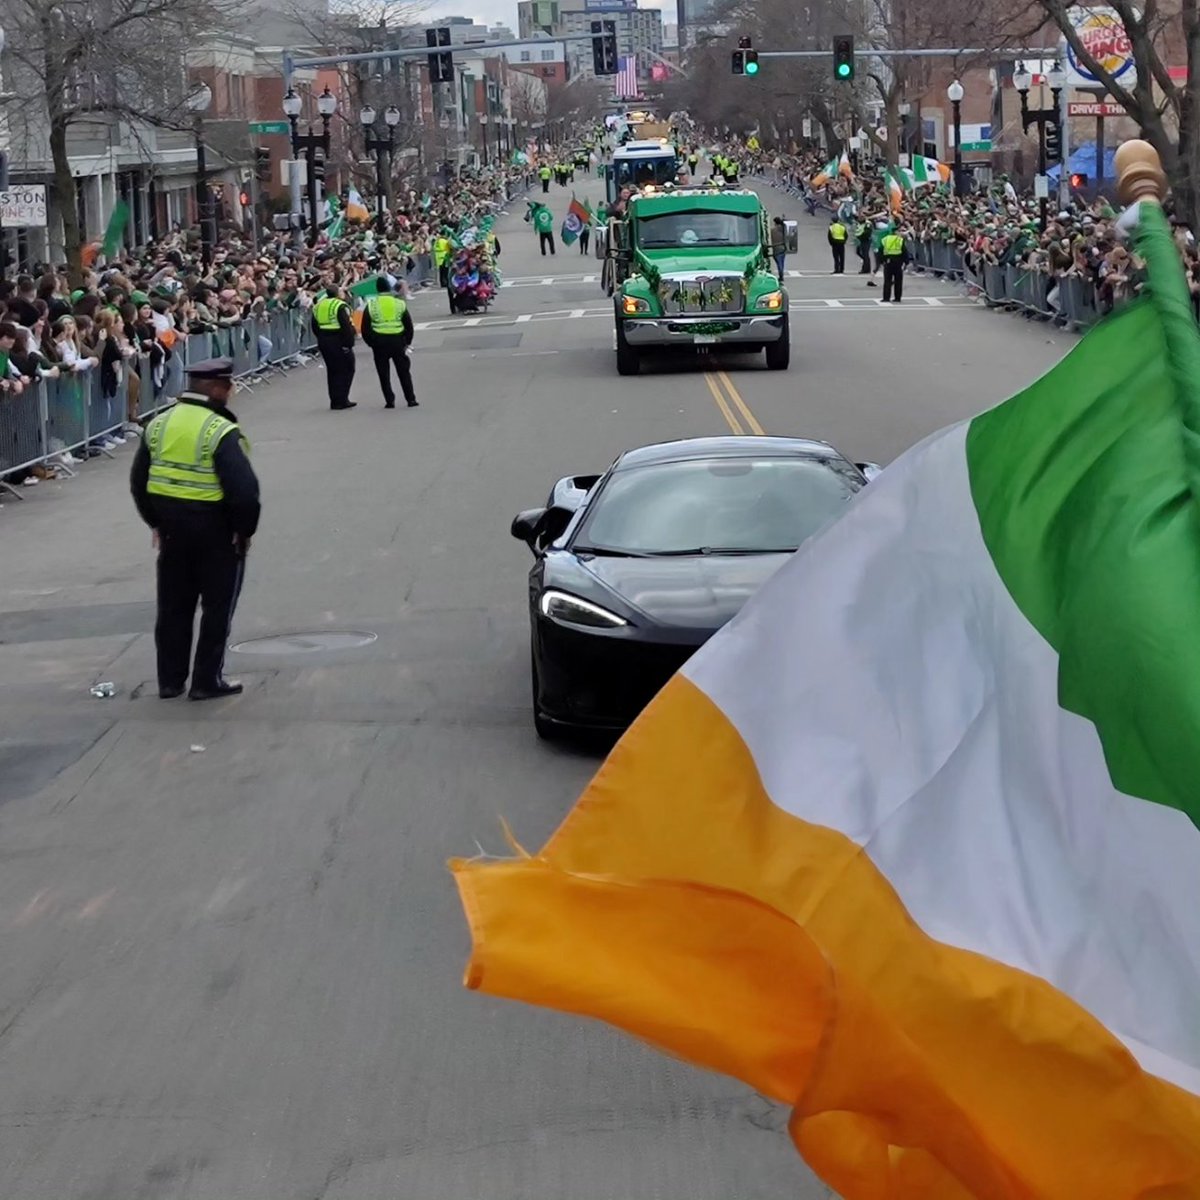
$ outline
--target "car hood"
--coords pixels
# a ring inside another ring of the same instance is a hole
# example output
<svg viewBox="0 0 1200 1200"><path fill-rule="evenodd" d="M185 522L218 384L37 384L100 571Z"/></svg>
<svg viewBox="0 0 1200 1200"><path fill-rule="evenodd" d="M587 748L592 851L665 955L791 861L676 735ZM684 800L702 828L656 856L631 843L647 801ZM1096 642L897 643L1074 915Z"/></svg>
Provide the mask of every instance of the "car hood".
<svg viewBox="0 0 1200 1200"><path fill-rule="evenodd" d="M744 275L749 264L758 258L758 247L748 247L737 250L696 247L690 250L639 250L638 254L645 263L650 264L664 277L692 279L704 275Z"/></svg>
<svg viewBox="0 0 1200 1200"><path fill-rule="evenodd" d="M657 623L683 628L714 631L730 620L746 602L786 561L789 554L713 555L690 557L634 558L600 557L580 560L580 565L609 589Z"/></svg>

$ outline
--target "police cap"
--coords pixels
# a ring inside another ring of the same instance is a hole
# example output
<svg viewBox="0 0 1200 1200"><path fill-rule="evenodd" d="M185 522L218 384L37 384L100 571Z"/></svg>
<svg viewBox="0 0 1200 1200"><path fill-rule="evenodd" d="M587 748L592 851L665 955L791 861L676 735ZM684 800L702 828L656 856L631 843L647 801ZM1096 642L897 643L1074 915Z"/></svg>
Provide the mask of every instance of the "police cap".
<svg viewBox="0 0 1200 1200"><path fill-rule="evenodd" d="M187 374L190 379L203 380L201 379L232 380L234 364L232 359L228 357L219 357L206 360L190 365L187 370Z"/></svg>

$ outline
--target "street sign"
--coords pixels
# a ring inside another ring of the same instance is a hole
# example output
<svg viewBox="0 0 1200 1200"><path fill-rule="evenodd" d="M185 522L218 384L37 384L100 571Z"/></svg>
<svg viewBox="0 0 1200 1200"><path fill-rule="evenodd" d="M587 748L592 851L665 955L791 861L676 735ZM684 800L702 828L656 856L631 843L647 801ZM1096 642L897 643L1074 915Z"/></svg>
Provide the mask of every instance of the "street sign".
<svg viewBox="0 0 1200 1200"><path fill-rule="evenodd" d="M0 227L8 228L31 227L45 227L47 223L46 190L45 185L36 184L22 186L0 191Z"/></svg>
<svg viewBox="0 0 1200 1200"><path fill-rule="evenodd" d="M302 186L307 185L307 159L298 159L281 161L281 184L288 185L295 182Z"/></svg>
<svg viewBox="0 0 1200 1200"><path fill-rule="evenodd" d="M975 153L990 152L993 149L991 140L964 141L961 148L964 153L977 152Z"/></svg>
<svg viewBox="0 0 1200 1200"><path fill-rule="evenodd" d="M285 134L289 132L289 123L285 120L275 120L273 121L253 121L249 123L251 132L262 135Z"/></svg>
<svg viewBox="0 0 1200 1200"><path fill-rule="evenodd" d="M1118 103L1106 101L1096 102L1068 102L1068 116L1119 117L1127 115L1124 107Z"/></svg>

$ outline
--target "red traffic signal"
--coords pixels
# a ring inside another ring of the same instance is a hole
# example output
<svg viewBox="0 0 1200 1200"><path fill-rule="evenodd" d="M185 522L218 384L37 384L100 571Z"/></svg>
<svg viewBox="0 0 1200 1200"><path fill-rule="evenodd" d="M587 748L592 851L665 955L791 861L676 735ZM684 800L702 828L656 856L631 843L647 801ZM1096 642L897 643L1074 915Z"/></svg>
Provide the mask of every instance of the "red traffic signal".
<svg viewBox="0 0 1200 1200"><path fill-rule="evenodd" d="M1088 175L1084 173L1072 173L1069 178L1070 186L1075 189L1083 188L1087 186L1089 181Z"/></svg>
<svg viewBox="0 0 1200 1200"><path fill-rule="evenodd" d="M239 194L239 201L242 207L249 207L253 203L249 192L243 189Z"/></svg>

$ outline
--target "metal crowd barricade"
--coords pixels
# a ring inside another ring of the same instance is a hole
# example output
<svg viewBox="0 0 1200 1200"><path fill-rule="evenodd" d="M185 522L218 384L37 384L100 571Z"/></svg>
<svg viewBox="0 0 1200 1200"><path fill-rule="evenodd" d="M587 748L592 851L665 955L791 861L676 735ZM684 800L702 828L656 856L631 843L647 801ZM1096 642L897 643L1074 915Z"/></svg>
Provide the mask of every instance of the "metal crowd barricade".
<svg viewBox="0 0 1200 1200"><path fill-rule="evenodd" d="M69 476L73 475L74 451L95 454L103 437L120 431L133 415L140 421L171 406L185 387L187 364L226 354L234 359L236 379L257 381L270 369L280 370L309 361L307 352L316 345L309 326L309 310L296 308L212 332L178 335L156 368L152 356L145 353L124 361L116 388L105 394L99 366L76 372L63 367L57 379L36 380L19 394L7 393L0 396L0 490L23 498L7 477L40 465ZM130 413L130 379L136 374L138 381L136 413ZM269 355L259 339L264 335L272 342Z"/></svg>
<svg viewBox="0 0 1200 1200"><path fill-rule="evenodd" d="M21 469L31 467L43 461L46 456L45 434L46 426L43 416L43 390L38 386L29 386L19 395L8 394L0 398L0 491L7 491L20 498L20 493L10 484L4 481L3 476Z"/></svg>

